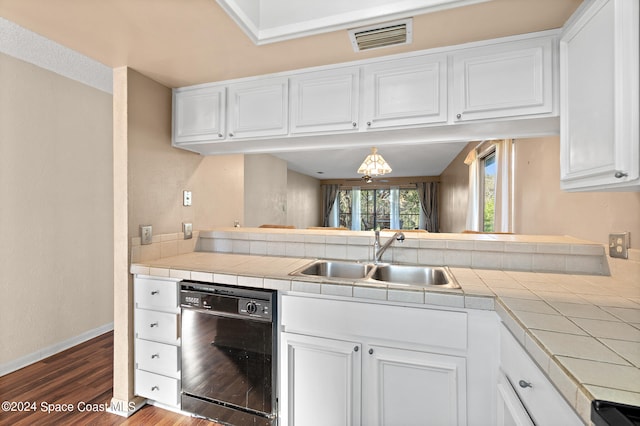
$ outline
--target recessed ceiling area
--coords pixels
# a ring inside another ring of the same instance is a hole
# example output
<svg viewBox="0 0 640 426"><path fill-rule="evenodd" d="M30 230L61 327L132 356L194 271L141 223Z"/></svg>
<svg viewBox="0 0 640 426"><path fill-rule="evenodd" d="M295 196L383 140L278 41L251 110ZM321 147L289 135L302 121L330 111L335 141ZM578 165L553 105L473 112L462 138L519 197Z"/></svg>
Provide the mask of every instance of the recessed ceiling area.
<svg viewBox="0 0 640 426"><path fill-rule="evenodd" d="M216 0L219 4L240 27L255 44L259 45L365 25L370 25L390 20L410 17L414 15L427 13L488 1L490 0L323 0Z"/></svg>
<svg viewBox="0 0 640 426"><path fill-rule="evenodd" d="M386 145L378 147L379 152L389 164L393 171L385 177L432 176L439 176L467 144L466 142L449 142L447 143L439 143L404 145ZM362 147L350 148L292 152L280 152L271 154L288 162L288 169L320 179L357 179L361 177L356 172L363 160L371 151L371 147Z"/></svg>
<svg viewBox="0 0 640 426"><path fill-rule="evenodd" d="M66 0L0 0L0 16L113 68L127 66L170 88L299 69L358 60L562 27L583 0L492 0L413 16L413 40L411 44L354 53L346 29L259 46L252 42L215 0L112 0L90 1ZM278 0L294 6L301 0ZM324 7L325 1L315 1L316 5ZM340 4L352 1L337 0ZM242 0L250 3L258 0Z"/></svg>

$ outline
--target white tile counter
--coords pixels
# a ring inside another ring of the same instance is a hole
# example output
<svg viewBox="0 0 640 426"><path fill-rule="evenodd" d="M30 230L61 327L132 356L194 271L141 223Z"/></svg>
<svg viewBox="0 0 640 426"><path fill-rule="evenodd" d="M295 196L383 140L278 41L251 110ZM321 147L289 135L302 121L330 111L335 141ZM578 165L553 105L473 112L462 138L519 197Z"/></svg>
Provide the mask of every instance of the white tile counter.
<svg viewBox="0 0 640 426"><path fill-rule="evenodd" d="M312 261L307 258L200 252L196 252L156 260L133 263L131 273L273 289L284 291L296 291L338 296L463 308L494 310L582 418L589 424L591 399L602 399L640 406L640 275L634 265L621 276L576 275L463 268L450 268L463 289L426 289L414 286L376 285L340 280L289 276L291 272Z"/></svg>

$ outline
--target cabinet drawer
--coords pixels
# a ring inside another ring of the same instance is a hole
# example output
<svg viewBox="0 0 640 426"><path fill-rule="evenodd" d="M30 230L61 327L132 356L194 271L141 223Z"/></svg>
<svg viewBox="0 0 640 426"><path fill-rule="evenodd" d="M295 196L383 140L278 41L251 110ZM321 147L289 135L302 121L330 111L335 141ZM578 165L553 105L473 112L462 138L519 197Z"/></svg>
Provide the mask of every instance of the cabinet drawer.
<svg viewBox="0 0 640 426"><path fill-rule="evenodd" d="M179 292L178 287L178 283L174 281L159 280L146 278L140 278L136 277L134 284L134 295L135 307L140 308L155 309L160 310L177 311L179 304L178 296Z"/></svg>
<svg viewBox="0 0 640 426"><path fill-rule="evenodd" d="M135 393L140 396L151 399L155 401L174 406L179 406L180 381L176 378L172 378L140 370L135 370Z"/></svg>
<svg viewBox="0 0 640 426"><path fill-rule="evenodd" d="M467 314L463 312L408 307L356 302L318 299L305 297L282 296L282 321L285 331L303 334L338 336L359 336L460 350L467 350Z"/></svg>
<svg viewBox="0 0 640 426"><path fill-rule="evenodd" d="M144 340L140 339L136 339L135 348L135 356L136 368L150 372L158 373L167 376L178 378L180 377L179 346L177 346Z"/></svg>
<svg viewBox="0 0 640 426"><path fill-rule="evenodd" d="M140 309L135 309L134 315L135 317L135 327L136 337L144 339L176 344L179 336L178 329L178 315L176 314Z"/></svg>
<svg viewBox="0 0 640 426"><path fill-rule="evenodd" d="M501 369L513 387L519 398L536 424L584 425L577 415L507 329L502 324L500 330L501 336Z"/></svg>

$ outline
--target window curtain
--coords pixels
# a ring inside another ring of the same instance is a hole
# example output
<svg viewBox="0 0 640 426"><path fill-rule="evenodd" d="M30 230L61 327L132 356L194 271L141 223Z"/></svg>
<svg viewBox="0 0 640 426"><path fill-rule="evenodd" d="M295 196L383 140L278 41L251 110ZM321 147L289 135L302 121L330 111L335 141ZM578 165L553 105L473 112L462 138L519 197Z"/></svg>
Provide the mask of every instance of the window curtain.
<svg viewBox="0 0 640 426"><path fill-rule="evenodd" d="M497 177L496 175L496 195L494 223L494 228L495 232L512 232L513 227L512 222L513 201L512 197L513 177L513 141L509 139L500 141L495 143L496 151Z"/></svg>
<svg viewBox="0 0 640 426"><path fill-rule="evenodd" d="M439 182L420 182L417 184L417 188L421 209L421 228L423 227L429 232L439 232L439 221L438 200Z"/></svg>
<svg viewBox="0 0 640 426"><path fill-rule="evenodd" d="M390 187L390 229L401 229L400 220L399 208L399 204L400 192L399 187Z"/></svg>
<svg viewBox="0 0 640 426"><path fill-rule="evenodd" d="M336 202L338 191L340 186L336 184L329 184L327 185L321 185L322 199L322 207L323 221L322 226L326 227L331 226L330 222L331 212Z"/></svg>
<svg viewBox="0 0 640 426"><path fill-rule="evenodd" d="M361 230L361 198L360 187L353 187L351 191L352 191L352 221L351 230Z"/></svg>
<svg viewBox="0 0 640 426"><path fill-rule="evenodd" d="M481 222L480 201L480 171L478 157L477 147L470 151L464 161L465 164L469 166L469 179L468 204L465 229L472 231L481 231L480 222Z"/></svg>

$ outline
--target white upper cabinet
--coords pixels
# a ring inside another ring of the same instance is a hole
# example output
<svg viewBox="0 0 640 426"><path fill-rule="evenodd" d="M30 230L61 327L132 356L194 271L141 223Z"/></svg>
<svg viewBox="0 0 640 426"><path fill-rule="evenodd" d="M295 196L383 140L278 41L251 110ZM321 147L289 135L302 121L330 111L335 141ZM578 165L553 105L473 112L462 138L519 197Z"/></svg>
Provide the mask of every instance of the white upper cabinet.
<svg viewBox="0 0 640 426"><path fill-rule="evenodd" d="M267 78L245 82L229 84L228 89L228 138L234 139L254 137L266 137L284 135L288 134L288 77L278 77L276 78Z"/></svg>
<svg viewBox="0 0 640 426"><path fill-rule="evenodd" d="M549 36L525 40L505 42L462 50L453 54L453 91L451 111L453 122L553 113L553 76L554 38Z"/></svg>
<svg viewBox="0 0 640 426"><path fill-rule="evenodd" d="M368 145L376 140L412 143L456 141L499 137L522 138L559 133L557 68L557 48L559 29L542 32L348 63L174 89L174 146L208 155L253 152L271 152L287 149L326 149ZM424 132L424 127L430 127L433 131Z"/></svg>
<svg viewBox="0 0 640 426"><path fill-rule="evenodd" d="M587 0L567 23L560 42L561 102L561 188L567 190L640 190L640 176L639 107L639 0Z"/></svg>
<svg viewBox="0 0 640 426"><path fill-rule="evenodd" d="M364 112L363 119L366 123L366 128L377 128L406 125L416 125L436 123L443 123L447 121L447 61L445 55L426 55L411 58L381 62L364 66Z"/></svg>
<svg viewBox="0 0 640 426"><path fill-rule="evenodd" d="M359 93L360 71L358 66L333 70L312 72L295 75L290 78L291 102L290 110L291 130L292 134L328 131L332 132L358 130Z"/></svg>
<svg viewBox="0 0 640 426"><path fill-rule="evenodd" d="M177 89L173 91L173 144L178 145L191 142L208 141L224 138L225 128L225 111L226 103L225 98L226 90L224 86Z"/></svg>

